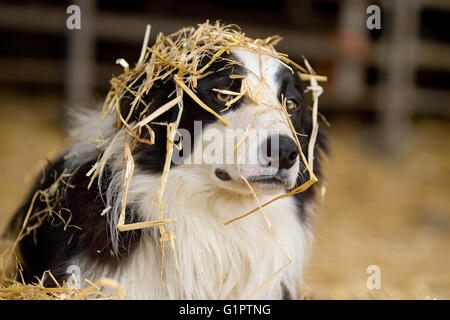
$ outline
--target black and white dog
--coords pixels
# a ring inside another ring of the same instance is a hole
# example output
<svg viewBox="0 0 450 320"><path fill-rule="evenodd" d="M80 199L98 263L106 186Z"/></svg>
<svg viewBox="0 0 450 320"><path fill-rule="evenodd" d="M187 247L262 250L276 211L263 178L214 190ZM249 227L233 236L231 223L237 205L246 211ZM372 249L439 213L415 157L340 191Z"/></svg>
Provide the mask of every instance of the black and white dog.
<svg viewBox="0 0 450 320"><path fill-rule="evenodd" d="M257 195L260 205L302 184L310 178L300 157L294 135L287 121L288 115L299 135L300 144L305 155L312 128L311 113L304 100L301 80L286 64L273 57L241 49L231 51L226 58L236 60L238 64L229 64L227 60L219 59L208 68L211 74L197 82L196 95L229 122L228 127L185 94L183 98L184 108L178 129L184 133L182 161L174 162L170 170L163 200L165 217L178 219L164 227L176 236L176 252L166 245L162 285L160 236L158 227L120 232L116 229L120 211L123 177L124 135L117 135L116 117L110 116L101 123L102 137L112 146L106 151L91 141L96 138L100 112L87 111L79 129L79 141L44 170L29 198L10 223L8 234L16 235L32 202L32 197L37 190L51 189L59 177L69 174L57 190L61 199L36 230L30 230L20 243L18 252L26 282L33 282L49 269L58 281L67 280L72 274L73 266L79 268L81 281L109 277L117 280L131 299L243 299L251 296L260 299L298 298L304 289L303 271L309 255L312 233L309 219L314 210L314 186L304 192L274 202L264 208L264 214L258 211L238 221L225 225L227 221L258 207ZM174 122L180 109L172 108L155 119L151 127L155 134L155 144L138 143L132 150L135 166L134 174L129 188L126 207L126 223L157 220L160 212L153 200L160 186L167 146L166 127L160 123ZM156 84L145 97L149 114L172 99L176 86L172 78ZM222 90L239 91L243 79L259 93L261 105L245 95L227 109L224 104L234 97ZM224 155L244 153L256 156L257 161L251 164L239 159L233 163L204 160L217 157L219 151ZM88 190L90 179L86 174L105 151L106 164L102 173ZM215 144L215 152L210 147L214 137L226 137L229 131L234 133L234 143ZM41 196L33 203L33 213L45 209L47 204ZM132 97L124 96L121 113L128 114ZM276 137L279 146L262 156L260 150L267 149ZM130 124L138 122L137 114L143 110L139 105L133 112ZM323 135L320 131L316 145L316 155L323 146ZM236 144L245 137L258 148ZM282 97L286 99L287 113L278 108ZM319 155L314 162L315 173L319 174ZM290 261L289 267L275 273ZM175 266L175 254L178 261L178 271ZM254 192L245 183L246 178Z"/></svg>

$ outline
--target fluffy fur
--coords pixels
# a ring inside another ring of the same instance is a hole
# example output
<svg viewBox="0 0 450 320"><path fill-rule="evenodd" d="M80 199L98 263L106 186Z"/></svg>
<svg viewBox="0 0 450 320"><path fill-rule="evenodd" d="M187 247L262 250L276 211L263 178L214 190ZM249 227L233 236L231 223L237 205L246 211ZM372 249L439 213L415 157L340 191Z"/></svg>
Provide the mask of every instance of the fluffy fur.
<svg viewBox="0 0 450 320"><path fill-rule="evenodd" d="M99 113L85 111L77 127L79 142L48 166L32 191L49 189L62 172L72 173L60 188L62 202L53 210L59 215L47 217L40 227L26 236L20 243L20 255L24 269L23 274L26 282L32 282L46 270L50 270L58 281L68 280L68 266L77 265L81 272L81 279L94 280L103 276L115 278L133 299L244 299L274 275L275 271L289 262L288 251L292 263L253 297L263 299L298 298L303 288L303 270L308 258L312 236L309 218L313 211L314 187L300 194L279 200L263 209L272 225L273 233L269 229L264 216L260 211L226 226L225 222L255 208L258 203L240 177L240 173L249 179L263 175L267 165L260 162L250 165L241 161L238 166L234 164L212 163L190 164L198 156L204 160L204 155L198 153L208 147L211 137L219 133L225 136L225 130L240 130L237 138L242 138L255 118L255 111L267 109L267 104L278 105L282 97L294 97L299 105L289 114L299 134L302 148L305 153L311 126L310 113L303 99L303 89L297 76L275 58L263 56L261 69L258 54L244 51L235 51L228 58L236 60L238 64L229 65L225 60L215 62L210 68L216 73L198 82L197 95L208 105L217 110L231 125L227 127L185 95L180 129L190 133L191 140L183 142L184 162L171 167L163 201L165 217L178 219L165 227L176 235L176 252L180 270L175 269L174 253L166 246L163 279L164 285L160 282L161 254L158 228L121 232L117 231L117 222L121 207L124 131L114 128L115 117L111 116L103 121L100 130L105 141L101 144L93 143L98 133ZM154 146L139 144L133 150L136 167L127 198L127 223L158 219L159 208L152 202L159 187L166 150L166 134L164 125L152 125L156 138ZM253 183L261 203L266 202L309 179L298 156L295 164L283 171L284 183ZM263 135L251 130L248 139L260 147L270 136L270 130L276 130L280 135L293 139L284 114L278 109L262 111L256 118L255 129L265 129ZM225 111L220 101L215 100L213 88L239 91L240 80L230 80L229 74L244 75L255 92L264 78L260 106L246 96ZM148 114L167 102L176 85L170 80L156 85L146 98L151 105ZM90 179L85 175L102 154L107 159L100 175L88 191L87 186ZM10 225L9 234L15 235L31 203L31 199L20 209ZM154 120L160 122L170 122L176 119L177 107ZM217 169L224 170L231 177L228 182L215 175ZM201 137L194 135L194 121L202 121ZM34 206L36 212L45 208L45 203L38 199ZM125 96L122 111L125 115L130 109ZM321 132L317 144L317 152L324 145ZM319 155L315 161L315 170L319 173ZM230 147L223 146L224 155L230 153ZM240 145L236 153L245 152ZM139 106L134 114L141 112ZM260 152L258 148L249 152Z"/></svg>

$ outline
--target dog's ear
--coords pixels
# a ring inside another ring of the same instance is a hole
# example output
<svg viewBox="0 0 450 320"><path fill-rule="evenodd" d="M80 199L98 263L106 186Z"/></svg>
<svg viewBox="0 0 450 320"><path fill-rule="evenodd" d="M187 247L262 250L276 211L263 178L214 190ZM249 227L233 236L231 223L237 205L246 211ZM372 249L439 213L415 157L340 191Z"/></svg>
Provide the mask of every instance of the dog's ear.
<svg viewBox="0 0 450 320"><path fill-rule="evenodd" d="M142 128L139 135L135 141L132 151L135 162L140 165L140 169L153 173L161 173L165 163L167 148L167 126L163 125L176 121L179 109L175 106L157 117L150 122L146 128ZM131 125L140 121L174 98L175 86L173 81L169 80L165 82L159 81L155 82L151 89L134 106L133 103L135 96L132 92L128 92L121 98L120 110L123 120L128 118L127 122ZM132 86L137 90L142 84L145 79L140 79Z"/></svg>
<svg viewBox="0 0 450 320"><path fill-rule="evenodd" d="M144 75L135 82L130 90L126 92L120 101L120 112L123 119L127 120L128 123L138 122L155 111L170 100L169 96L175 91L175 86L173 82L169 81L163 82L159 81L155 82L149 92L143 95L140 100L135 101L136 97L133 92L137 92L145 80L145 75ZM175 121L177 113L176 107L155 118L154 121L159 122L171 122Z"/></svg>

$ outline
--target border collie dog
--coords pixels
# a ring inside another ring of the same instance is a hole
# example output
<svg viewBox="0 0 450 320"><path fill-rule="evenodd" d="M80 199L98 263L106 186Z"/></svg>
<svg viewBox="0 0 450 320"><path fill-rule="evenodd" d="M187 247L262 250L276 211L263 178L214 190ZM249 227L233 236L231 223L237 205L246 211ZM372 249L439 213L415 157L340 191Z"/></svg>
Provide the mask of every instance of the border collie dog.
<svg viewBox="0 0 450 320"><path fill-rule="evenodd" d="M183 146L181 150L174 149L181 161L173 160L162 200L165 218L177 220L164 228L175 235L175 251L169 243L162 254L159 227L119 232L116 225L121 211L125 134L116 134L126 129L116 126L117 115L110 114L100 122L101 111L85 110L81 117L78 109L78 139L73 146L49 164L37 181L28 200L13 218L8 229L9 236L17 236L31 205L32 211L28 224L39 222L39 227L26 229L16 251L23 268L22 277L28 283L36 282L49 269L58 282L67 281L73 274L73 265L79 270L80 287L88 279L92 281L105 277L115 279L131 299L296 299L304 293L303 271L309 255L312 234L310 219L314 211L314 185L304 192L280 199L237 221L226 223L291 190L309 180L309 174L299 154L298 146L288 118L297 132L302 150L305 155L312 128L311 112L305 101L301 80L289 66L274 57L242 49L233 49L208 67L209 75L198 80L195 92L200 99L228 122L228 127L214 115L201 107L186 93L182 100L183 106L176 143ZM126 224L159 219L160 209L154 200L160 187L167 149L167 124L177 119L180 108L174 107L153 120L149 125L154 133L154 144L135 142L131 150L135 165L126 200ZM122 97L120 111L124 118L130 113L129 124L137 124L144 111L147 116L175 97L176 83L173 78L157 81L143 99L146 104L131 108L132 94ZM244 79L261 100L259 104L247 93L229 107L224 104L234 97L229 91L239 92ZM46 210L47 202L43 196L33 197L38 190L47 190L50 196L59 195L52 204L51 213L40 221L38 213ZM88 189L91 178L88 173L102 155L106 159L102 172ZM320 150L323 146L323 133L319 132L315 148L314 172L319 176ZM108 148L101 148L95 142L99 129ZM232 154L233 161L215 161L218 157ZM230 132L234 133L232 143L216 137L228 137ZM44 284L55 285L48 276ZM280 108L280 101L285 101L285 109Z"/></svg>

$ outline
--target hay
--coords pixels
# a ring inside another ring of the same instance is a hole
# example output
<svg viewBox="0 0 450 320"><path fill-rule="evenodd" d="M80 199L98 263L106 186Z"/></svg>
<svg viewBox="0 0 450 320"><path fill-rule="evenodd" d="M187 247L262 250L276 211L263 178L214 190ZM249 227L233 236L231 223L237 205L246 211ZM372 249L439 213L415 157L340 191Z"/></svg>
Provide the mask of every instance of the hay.
<svg viewBox="0 0 450 320"><path fill-rule="evenodd" d="M16 281L9 281L2 285L0 283L0 300L74 300L89 299L102 300L125 299L124 295L119 285L115 280L107 278L102 278L93 283L88 280L84 280L88 283L87 289L81 289L77 286L71 286L64 282L60 285L49 271L46 271L36 284L26 284ZM50 277L55 282L55 287L44 287L44 276ZM112 292L104 292L107 287Z"/></svg>
<svg viewBox="0 0 450 320"><path fill-rule="evenodd" d="M157 226L160 232L161 258L161 282L164 286L163 280L165 249L165 242L169 242L174 255L176 268L178 268L175 251L175 234L165 230L165 223L176 223L176 219L165 219L163 207L163 197L170 169L175 139L183 110L183 93L189 95L200 107L209 112L225 125L229 125L225 119L202 101L195 93L198 81L212 73L207 70L213 62L222 59L230 65L239 63L223 57L224 53L228 53L234 49L242 49L252 51L258 54L260 62L260 71L262 67L261 55L267 55L277 58L293 73L295 67L302 81L310 81L309 91L313 91L313 131L309 144L308 161L303 153L295 130L286 109L285 101L279 101L278 105L270 105L261 100L262 90L267 84L262 78L261 84L252 90L244 77L239 92L215 90L235 97L226 103L226 109L245 95L258 104L266 104L269 109L279 108L287 115L288 123L296 140L301 158L309 175L309 180L293 190L262 204L247 180L242 177L258 203L258 207L225 223L227 225L258 211L262 212L269 230L287 255L288 263L275 271L272 277L266 281L252 293L251 298L291 263L290 255L273 231L263 208L275 201L305 190L318 181L313 171L313 152L317 130L318 98L321 87L316 83L326 81L326 77L316 75L305 59L305 68L290 60L287 55L276 51L274 47L282 38L278 36L273 36L263 39L253 39L246 36L237 26L225 25L218 23L212 24L208 21L195 27L184 28L168 36L159 33L154 44L148 47L151 27L147 26L139 60L133 69L123 58L115 61L124 68L124 73L111 79L111 88L106 97L103 107L102 121L108 115L116 116L119 132L106 144L102 136L99 123L97 144L102 151L102 155L87 174L91 178L88 189L101 173L106 163L106 155L120 134L125 134L123 159L121 212L117 224L118 231L126 231ZM133 146L137 143L153 144L155 140L154 133L149 124L161 124L152 122L157 117L178 105L179 112L176 121L162 124L167 127L167 152L159 189L153 201L160 211L158 220L127 224L125 222L127 195L134 171ZM0 287L0 297L16 297L65 299L70 298L87 298L93 296L101 296L99 285L111 287L117 290L117 297L122 297L117 283L109 279L101 279L84 290L57 286L55 289L44 288L41 283L34 285L23 285L16 282L7 287ZM148 93L157 81L167 82L171 80L176 84L175 98L148 115L150 105L146 104L143 97ZM15 252L16 245L24 235L24 231L31 232L28 222L33 206L33 202L18 237L10 253ZM129 93L133 97L128 115L123 115L121 111L122 98ZM144 107L138 116L138 122L130 122L131 117L140 104ZM37 192L32 202L39 196L50 194L48 190ZM149 135L149 139L141 138L145 129ZM53 205L47 198L49 213ZM251 130L260 111L258 111L251 126ZM199 65L204 61L208 61L200 70ZM239 75L231 75L231 78L243 78ZM108 214L110 208L101 213ZM247 139L247 134L240 143Z"/></svg>
<svg viewBox="0 0 450 320"><path fill-rule="evenodd" d="M70 221L71 213L69 212L69 219L66 221L62 216L60 210L56 211L53 209L60 207L62 199L62 187L73 187L64 180L70 176L65 169L59 176L55 176L53 184L49 187L43 190L37 190L32 197L30 205L24 217L16 238L11 245L4 249L0 254L1 258L0 273L0 283L6 283L10 277L16 278L16 273L10 274L9 270L13 269L20 273L21 268L20 259L20 254L17 250L17 246L24 237L33 233L34 235L37 228L42 224L45 219L52 219L52 225L58 225L62 223L65 231L70 225ZM40 202L45 204L45 208L35 212L35 202L39 199ZM14 269L10 266L15 264ZM32 238L36 241L35 237ZM54 222L59 220L59 222Z"/></svg>

